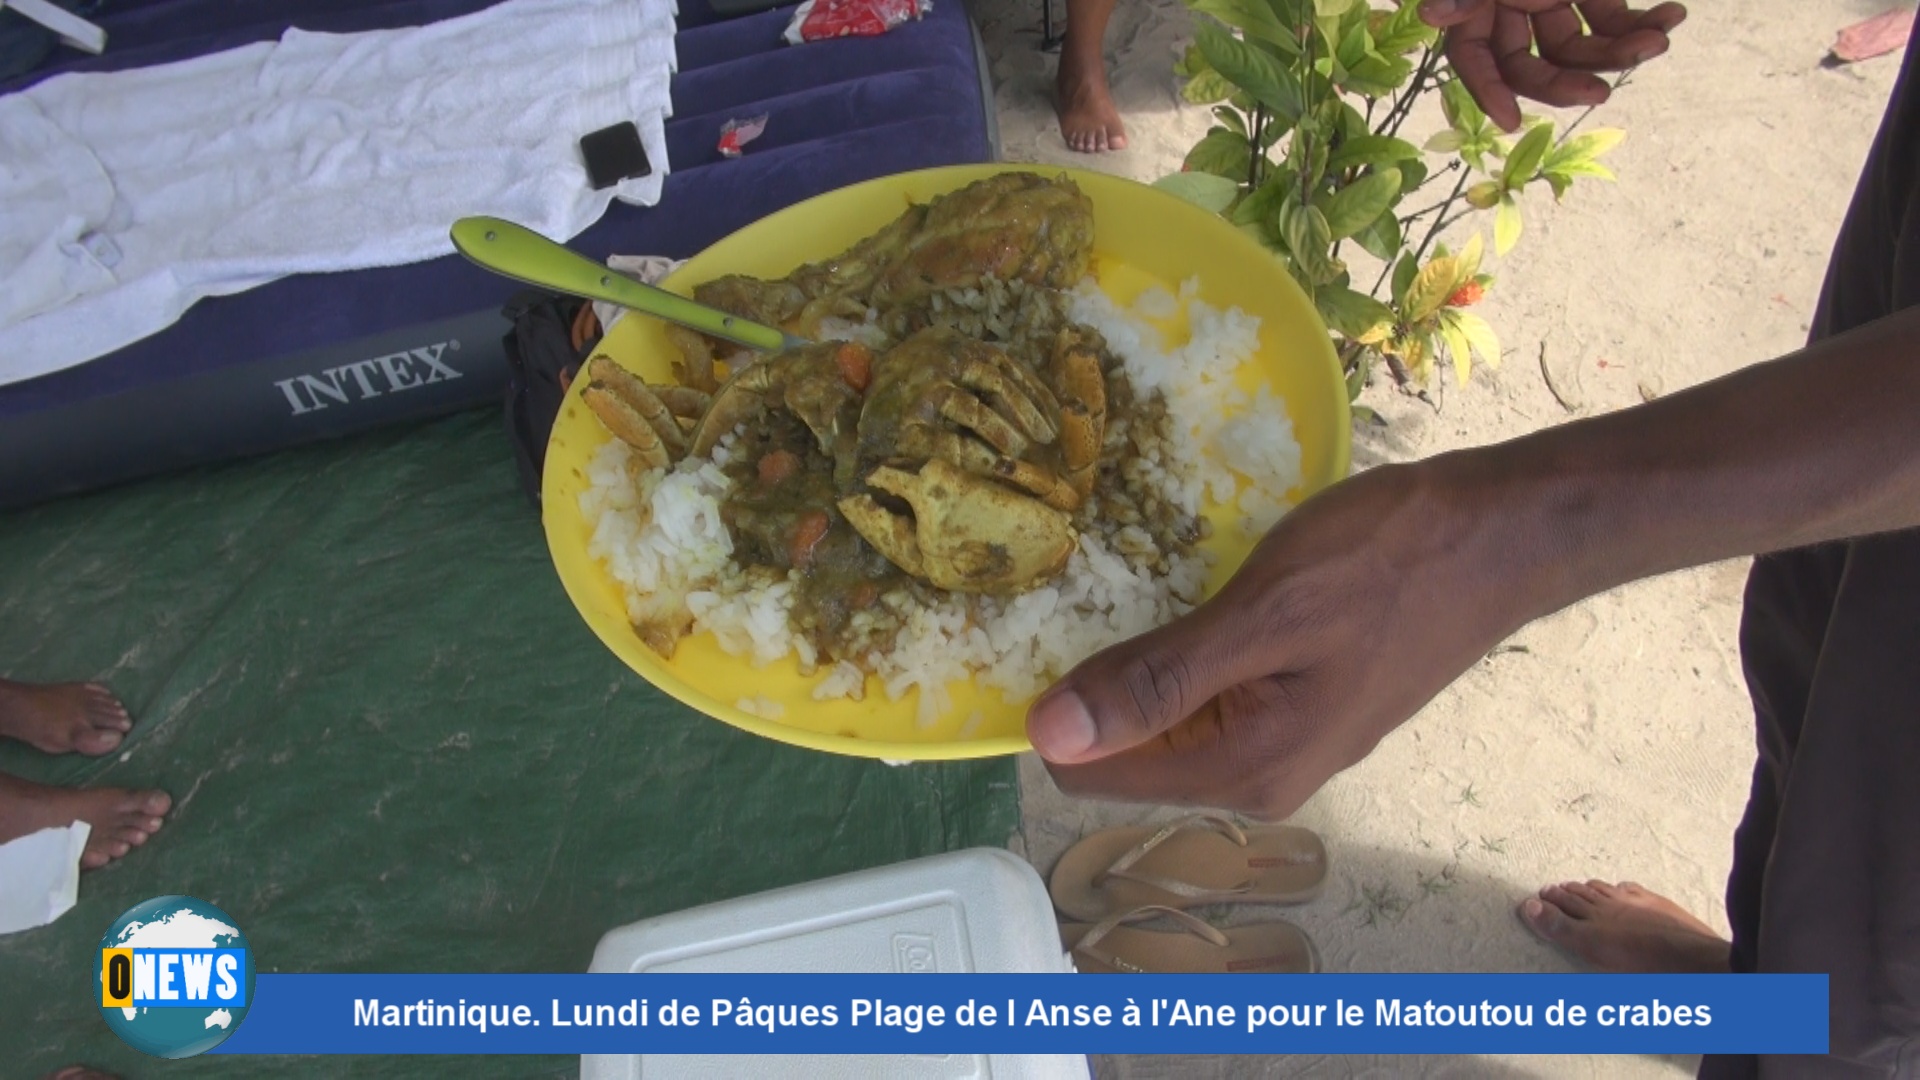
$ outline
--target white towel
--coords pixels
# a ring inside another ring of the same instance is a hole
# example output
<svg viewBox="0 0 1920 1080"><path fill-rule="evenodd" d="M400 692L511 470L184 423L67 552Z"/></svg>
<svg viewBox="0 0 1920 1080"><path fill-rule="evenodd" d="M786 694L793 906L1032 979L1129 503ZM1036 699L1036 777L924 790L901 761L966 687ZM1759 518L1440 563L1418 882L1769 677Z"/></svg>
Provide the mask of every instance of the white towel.
<svg viewBox="0 0 1920 1080"><path fill-rule="evenodd" d="M200 297L236 293L288 275L411 263L452 253L447 228L459 217L481 214L511 219L553 238L569 240L597 220L614 197L645 206L656 202L667 166L664 137L673 57L674 0L508 0L491 8L429 26L343 35L290 30L280 39L148 69L58 76L0 100L0 375L1 385L81 364L166 328ZM581 136L628 119L638 125L653 173L598 192L590 188L577 143Z"/></svg>

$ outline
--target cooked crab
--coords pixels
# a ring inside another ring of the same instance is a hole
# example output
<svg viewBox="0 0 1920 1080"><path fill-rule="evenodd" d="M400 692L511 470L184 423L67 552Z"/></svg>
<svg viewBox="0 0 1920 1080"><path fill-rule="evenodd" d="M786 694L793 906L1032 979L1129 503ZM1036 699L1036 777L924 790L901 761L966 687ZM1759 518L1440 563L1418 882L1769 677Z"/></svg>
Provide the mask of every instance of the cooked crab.
<svg viewBox="0 0 1920 1080"><path fill-rule="evenodd" d="M775 404L798 417L814 435L820 450L834 460L836 481L846 484L853 478L855 441L863 391L867 388L873 360L871 352L857 343L827 342L766 356L739 370L717 391L690 435L689 452L705 457L724 436L755 415Z"/></svg>
<svg viewBox="0 0 1920 1080"><path fill-rule="evenodd" d="M946 326L933 326L913 335L876 359L873 380L859 419L859 457L863 464L939 459L972 473L1003 479L1061 509L1072 509L1080 501L1069 479L1038 461L1038 448L1051 447L1059 436L1060 404L1045 384L1000 348L965 336Z"/></svg>
<svg viewBox="0 0 1920 1080"><path fill-rule="evenodd" d="M989 277L1057 288L1069 287L1085 274L1091 255L1094 222L1091 202L1071 180L1014 171L990 177L908 209L885 228L837 256L800 267L783 279L771 281L732 274L695 287L695 300L806 337L818 337L821 321L832 316L860 320L870 308L882 311L918 302L945 289L974 287ZM687 357L683 366L690 385L700 386L723 345L686 331L671 336Z"/></svg>
<svg viewBox="0 0 1920 1080"><path fill-rule="evenodd" d="M870 487L901 499L911 508L911 516L891 512L870 494L851 495L838 501L840 512L873 547L907 573L951 591L999 594L1016 593L1063 570L1077 540L1065 513L934 457L913 473L888 466L877 469L866 478Z"/></svg>
<svg viewBox="0 0 1920 1080"><path fill-rule="evenodd" d="M988 277L1054 288L1069 288L1084 276L1091 256L1094 224L1091 202L1071 180L1019 172L998 174L932 201L903 254L875 273L870 304L881 309L917 302L939 290L974 287Z"/></svg>
<svg viewBox="0 0 1920 1080"><path fill-rule="evenodd" d="M584 401L611 433L629 445L647 468L662 468L687 453L688 431L709 406L708 395L684 386L651 385L623 368L603 353L590 357L585 370L588 380L581 392Z"/></svg>

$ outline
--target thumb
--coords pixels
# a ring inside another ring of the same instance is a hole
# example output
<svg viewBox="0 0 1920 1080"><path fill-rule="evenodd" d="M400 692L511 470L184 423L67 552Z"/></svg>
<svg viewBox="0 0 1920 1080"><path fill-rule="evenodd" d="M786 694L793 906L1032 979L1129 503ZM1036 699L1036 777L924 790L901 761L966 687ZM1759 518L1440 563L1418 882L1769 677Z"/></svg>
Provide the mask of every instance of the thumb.
<svg viewBox="0 0 1920 1080"><path fill-rule="evenodd" d="M1035 702L1028 713L1028 737L1042 757L1055 764L1075 764L1106 757L1147 741L1188 718L1229 687L1270 674L1278 666L1271 657L1273 643L1235 608L1222 607L1209 604L1170 624L1111 647L1083 661Z"/></svg>

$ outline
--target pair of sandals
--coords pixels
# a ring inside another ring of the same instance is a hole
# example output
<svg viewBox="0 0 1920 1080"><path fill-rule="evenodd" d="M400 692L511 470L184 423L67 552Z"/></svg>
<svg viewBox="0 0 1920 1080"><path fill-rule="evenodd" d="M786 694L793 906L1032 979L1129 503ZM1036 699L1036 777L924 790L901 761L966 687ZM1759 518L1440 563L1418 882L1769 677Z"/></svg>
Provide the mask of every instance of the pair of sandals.
<svg viewBox="0 0 1920 1080"><path fill-rule="evenodd" d="M1183 974L1229 973L1317 973L1321 966L1317 949L1301 928L1280 920L1218 928L1188 913L1187 909L1222 904L1301 904L1318 896L1327 881L1328 861L1324 843L1313 832L1289 825L1244 827L1217 815L1195 814L1162 825L1115 828L1086 837L1064 854L1052 873L1049 890L1056 907L1071 920L1060 924L1061 939L1080 972ZM1136 924L1164 918L1175 928L1155 931Z"/></svg>

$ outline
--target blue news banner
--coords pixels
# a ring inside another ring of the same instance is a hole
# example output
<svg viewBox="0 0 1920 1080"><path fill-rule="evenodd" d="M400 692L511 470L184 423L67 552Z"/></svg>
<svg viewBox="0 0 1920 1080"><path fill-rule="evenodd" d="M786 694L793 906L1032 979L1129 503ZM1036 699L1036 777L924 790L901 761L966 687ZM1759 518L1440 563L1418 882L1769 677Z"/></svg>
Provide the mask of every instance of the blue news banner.
<svg viewBox="0 0 1920 1080"><path fill-rule="evenodd" d="M653 975L261 974L244 1021L216 1054L636 1054L1543 1053L1826 1053L1828 1045L1828 989L1825 975L1666 976L1433 974L1276 976L892 975Z"/></svg>

